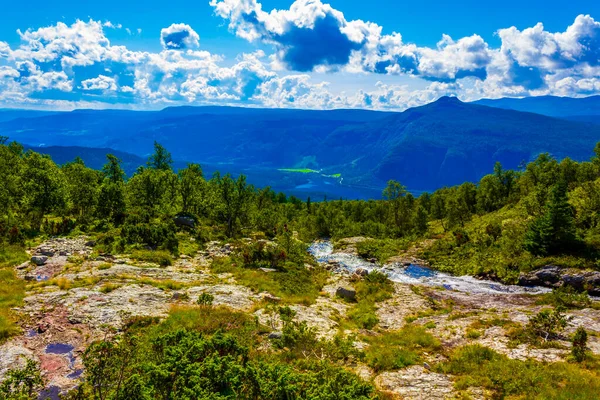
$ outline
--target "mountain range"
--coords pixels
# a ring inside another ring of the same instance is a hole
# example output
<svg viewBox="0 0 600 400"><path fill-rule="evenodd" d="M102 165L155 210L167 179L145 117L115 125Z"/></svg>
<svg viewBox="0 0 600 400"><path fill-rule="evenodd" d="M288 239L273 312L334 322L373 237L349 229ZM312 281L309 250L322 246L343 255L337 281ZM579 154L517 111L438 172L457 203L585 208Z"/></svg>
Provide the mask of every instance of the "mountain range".
<svg viewBox="0 0 600 400"><path fill-rule="evenodd" d="M490 171L497 160L507 168L517 168L521 162L531 160L544 151L558 158L589 159L600 136L600 96L580 99L545 97L518 99L481 100L474 103L464 103L453 97L443 97L435 102L398 113L357 110L314 111L310 110L221 107L173 107L158 111L78 110L71 112L52 112L17 110L0 110L0 135L7 136L41 152L50 153L59 164L80 155L91 167L100 168L107 152L117 153L130 174L152 152L154 140L159 142L172 152L178 168L189 162L200 162L209 174L218 169L222 172L245 173L253 183L305 197L309 195L354 198L378 198L387 179L398 180L415 192L477 180Z"/></svg>

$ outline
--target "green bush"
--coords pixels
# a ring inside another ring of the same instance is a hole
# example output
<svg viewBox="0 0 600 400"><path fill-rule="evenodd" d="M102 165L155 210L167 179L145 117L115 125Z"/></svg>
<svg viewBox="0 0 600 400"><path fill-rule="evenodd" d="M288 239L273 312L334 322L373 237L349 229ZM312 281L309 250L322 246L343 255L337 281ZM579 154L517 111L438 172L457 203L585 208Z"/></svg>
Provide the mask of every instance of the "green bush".
<svg viewBox="0 0 600 400"><path fill-rule="evenodd" d="M400 369L410 365L415 364L421 360L423 352L435 352L441 350L441 343L423 328L423 327L408 325L399 331L391 332L387 332L381 335L372 337L366 337L365 340L369 343L369 347L365 351L367 363L376 371L380 371Z"/></svg>
<svg viewBox="0 0 600 400"><path fill-rule="evenodd" d="M24 400L37 398L40 390L44 388L44 382L42 378L38 364L31 359L27 359L26 364L23 368L18 368L9 370L4 377L4 379L0 384L0 398L6 400Z"/></svg>
<svg viewBox="0 0 600 400"><path fill-rule="evenodd" d="M574 399L588 400L597 399L600 392L600 377L597 372L586 370L574 365L562 362L550 363L543 363L532 360L523 361L513 360L490 349L477 344L462 347L455 350L451 353L449 361L442 363L436 367L436 371L457 376L455 383L457 389L464 390L470 387L482 387L494 392L491 398L561 399L565 400Z"/></svg>
<svg viewBox="0 0 600 400"><path fill-rule="evenodd" d="M587 344L587 334L586 330L582 327L578 327L572 339L572 346L571 353L573 357L577 362L581 362L585 360L586 356Z"/></svg>
<svg viewBox="0 0 600 400"><path fill-rule="evenodd" d="M543 294L538 301L539 304L548 304L555 307L572 308L579 309L589 307L591 304L591 300L586 292L578 292L570 286L565 286L554 289L549 293Z"/></svg>
<svg viewBox="0 0 600 400"><path fill-rule="evenodd" d="M134 244L146 245L154 249L164 249L176 254L178 250L178 241L176 236L177 230L175 224L170 218L165 221L148 220L147 218L133 214L126 219L121 229L121 235L127 244L131 245Z"/></svg>
<svg viewBox="0 0 600 400"><path fill-rule="evenodd" d="M197 300L197 304L204 306L208 306L212 305L214 300L214 296L212 294L208 293L201 293L198 298Z"/></svg>

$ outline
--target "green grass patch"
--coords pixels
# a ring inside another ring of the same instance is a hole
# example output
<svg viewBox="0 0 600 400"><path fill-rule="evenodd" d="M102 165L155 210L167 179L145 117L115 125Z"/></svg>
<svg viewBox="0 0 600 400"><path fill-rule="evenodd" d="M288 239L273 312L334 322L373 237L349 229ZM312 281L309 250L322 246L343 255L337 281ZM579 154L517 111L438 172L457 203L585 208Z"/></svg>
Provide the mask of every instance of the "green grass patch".
<svg viewBox="0 0 600 400"><path fill-rule="evenodd" d="M23 248L16 246L0 246L0 343L4 341L8 338L20 332L18 325L16 324L17 320L12 308L21 306L25 293L25 285L23 281L17 277L13 267L26 261L28 257Z"/></svg>
<svg viewBox="0 0 600 400"><path fill-rule="evenodd" d="M321 172L316 170L305 168L283 168L277 170L282 172L297 173L308 174L311 173L317 173Z"/></svg>
<svg viewBox="0 0 600 400"><path fill-rule="evenodd" d="M171 254L167 251L159 250L135 250L131 253L130 257L135 260L144 262L148 262L160 265L161 266L168 266L172 264L172 258Z"/></svg>
<svg viewBox="0 0 600 400"><path fill-rule="evenodd" d="M551 363L543 363L532 360L525 361L513 360L490 349L479 345L469 345L452 351L449 361L440 364L435 368L440 372L457 376L455 387L459 390L465 390L470 387L483 387L494 392L494 398L561 399L582 399L597 399L600 392L600 376L597 369L585 369L577 365L563 362Z"/></svg>
<svg viewBox="0 0 600 400"><path fill-rule="evenodd" d="M369 365L377 372L382 371L400 369L417 363L421 361L424 352L430 353L440 351L442 344L422 327L413 325L408 325L401 330L393 332L387 332L381 335L372 337L365 337L364 340L369 343L369 347L365 350L366 360Z"/></svg>
<svg viewBox="0 0 600 400"><path fill-rule="evenodd" d="M402 239L368 239L356 244L358 255L366 259L375 258L381 263L385 263L389 258L397 255L402 251L407 249L411 242L411 238L406 238Z"/></svg>
<svg viewBox="0 0 600 400"><path fill-rule="evenodd" d="M371 329L375 327L379 321L376 314L376 303L390 299L394 291L393 284L386 275L375 271L366 276L361 280L355 283L356 297L357 304L349 310L348 315L349 320L354 323L358 328Z"/></svg>
<svg viewBox="0 0 600 400"><path fill-rule="evenodd" d="M288 262L284 263L282 267L276 271L269 272L265 272L260 269L245 267L242 262L236 261L228 257L214 259L210 267L214 273L231 273L235 278L238 283L247 287L258 293L266 291L273 295L281 298L285 303L300 303L309 305L315 302L327 280L329 275L327 271L321 267L317 267L310 271L305 268L294 263Z"/></svg>

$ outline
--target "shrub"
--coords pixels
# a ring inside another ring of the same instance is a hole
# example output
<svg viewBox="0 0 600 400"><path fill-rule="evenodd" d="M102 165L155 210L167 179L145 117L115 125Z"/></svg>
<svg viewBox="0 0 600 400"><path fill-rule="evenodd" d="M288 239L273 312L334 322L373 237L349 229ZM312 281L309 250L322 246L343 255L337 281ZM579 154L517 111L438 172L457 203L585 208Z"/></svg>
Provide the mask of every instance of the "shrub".
<svg viewBox="0 0 600 400"><path fill-rule="evenodd" d="M441 343L423 328L423 327L408 325L399 331L393 332L387 332L379 336L364 338L370 345L365 351L367 363L377 371L400 369L410 365L415 364L420 361L423 352L433 352L441 350Z"/></svg>
<svg viewBox="0 0 600 400"><path fill-rule="evenodd" d="M562 399L597 399L600 391L600 380L597 373L585 370L575 365L562 362L552 363L543 363L532 360L523 361L510 359L486 347L477 344L455 349L450 355L449 360L438 365L435 369L440 372L457 376L455 387L461 391L470 387L482 387L494 392L490 398Z"/></svg>
<svg viewBox="0 0 600 400"><path fill-rule="evenodd" d="M200 305L204 306L208 306L212 305L214 300L214 296L212 294L208 293L201 293L198 298L197 300L197 304Z"/></svg>
<svg viewBox="0 0 600 400"><path fill-rule="evenodd" d="M127 244L140 244L149 246L153 249L164 249L176 254L178 250L178 241L176 235L177 231L175 225L171 219L164 221L149 221L142 217L132 214L126 220L121 229L121 235Z"/></svg>
<svg viewBox="0 0 600 400"><path fill-rule="evenodd" d="M562 286L562 287L554 289L549 293L544 294L538 302L542 304L549 304L555 307L574 308L585 308L591 306L591 300L586 292L578 292L570 286Z"/></svg>
<svg viewBox="0 0 600 400"><path fill-rule="evenodd" d="M38 397L38 393L44 386L44 382L41 376L39 366L32 359L27 359L25 367L21 368L11 369L6 373L4 381L0 383L0 398L7 400L17 400L34 399Z"/></svg>
<svg viewBox="0 0 600 400"><path fill-rule="evenodd" d="M572 339L572 346L571 353L573 357L577 362L581 362L585 360L586 355L587 343L587 334L586 330L582 327L578 327Z"/></svg>
<svg viewBox="0 0 600 400"><path fill-rule="evenodd" d="M556 338L560 333L567 326L568 320L562 312L560 307L553 310L549 309L542 310L538 314L531 318L527 326L527 330L544 339L544 341L550 340Z"/></svg>

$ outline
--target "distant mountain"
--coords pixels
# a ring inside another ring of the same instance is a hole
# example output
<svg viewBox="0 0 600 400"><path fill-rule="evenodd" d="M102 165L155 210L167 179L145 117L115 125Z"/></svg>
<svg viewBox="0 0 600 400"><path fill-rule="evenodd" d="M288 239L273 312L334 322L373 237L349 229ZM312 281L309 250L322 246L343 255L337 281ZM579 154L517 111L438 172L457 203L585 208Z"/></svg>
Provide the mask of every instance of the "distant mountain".
<svg viewBox="0 0 600 400"><path fill-rule="evenodd" d="M581 115L562 117L562 119L567 119L567 120L580 122L589 123L600 125L600 114L598 115Z"/></svg>
<svg viewBox="0 0 600 400"><path fill-rule="evenodd" d="M369 128L362 130L361 135L370 138L371 148L363 148L364 152L384 155L376 162L370 161L372 176L379 180L398 179L410 188L431 189L447 185L459 184L465 181L475 181L491 171L495 162L499 161L507 168L517 168L522 161L530 161L541 153L548 152L560 159L568 157L578 160L586 160L592 156L595 143L600 139L600 126L570 121L534 114L464 103L454 98L446 97L428 105L411 109L397 115L375 123L368 124Z"/></svg>
<svg viewBox="0 0 600 400"><path fill-rule="evenodd" d="M578 160L588 159L592 154L594 145L600 138L600 126L584 122L558 119L536 114L483 106L446 97L425 106L410 109L402 113L388 113L352 110L318 111L217 107L177 107L155 112L143 112L108 110L101 111L87 110L23 118L0 122L0 135L34 146L74 146L102 148L97 158L110 149L130 153L144 160L152 151L153 141L158 141L171 151L174 159L201 163L206 170L247 174L251 182L261 186L270 186L292 193L316 193L333 197L378 197L387 179L397 179L414 191L431 190L442 186L477 180L491 171L495 162L500 160L506 168L516 168L523 161L529 161L542 152L548 152L559 158L568 157ZM307 174L279 170L289 168L312 169L320 172Z"/></svg>
<svg viewBox="0 0 600 400"><path fill-rule="evenodd" d="M49 115L56 114L56 112L46 111L31 110L11 109L0 109L0 122L8 121L20 118L30 118Z"/></svg>
<svg viewBox="0 0 600 400"><path fill-rule="evenodd" d="M138 167L146 164L146 160L138 156L128 153L106 148L92 148L76 146L62 146L36 147L25 145L25 151L30 149L39 153L49 155L57 164L61 165L73 161L76 157L80 157L88 167L95 169L100 170L107 161L106 154L112 154L118 157L122 162L122 166L128 176L132 175Z"/></svg>
<svg viewBox="0 0 600 400"><path fill-rule="evenodd" d="M582 98L556 97L554 96L536 96L538 97L516 98L484 99L474 102L474 104L533 113L556 117L585 116L596 115L600 115L600 96L593 96Z"/></svg>

